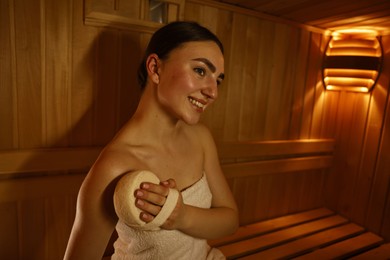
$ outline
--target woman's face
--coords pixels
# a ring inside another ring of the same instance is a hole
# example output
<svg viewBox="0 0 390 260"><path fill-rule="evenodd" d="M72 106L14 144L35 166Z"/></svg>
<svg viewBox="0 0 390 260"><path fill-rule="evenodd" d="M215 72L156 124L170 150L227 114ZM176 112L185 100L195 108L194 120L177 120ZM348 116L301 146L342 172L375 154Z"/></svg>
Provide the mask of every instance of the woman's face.
<svg viewBox="0 0 390 260"><path fill-rule="evenodd" d="M159 80L157 87L158 99L162 106L168 110L176 119L182 120L188 124L196 124L199 120L201 115L206 108L214 102L218 95L218 85L222 82L224 75L224 58L217 44L211 41L205 41L203 42L189 42L172 51L167 59L160 61L160 66L158 70Z"/></svg>

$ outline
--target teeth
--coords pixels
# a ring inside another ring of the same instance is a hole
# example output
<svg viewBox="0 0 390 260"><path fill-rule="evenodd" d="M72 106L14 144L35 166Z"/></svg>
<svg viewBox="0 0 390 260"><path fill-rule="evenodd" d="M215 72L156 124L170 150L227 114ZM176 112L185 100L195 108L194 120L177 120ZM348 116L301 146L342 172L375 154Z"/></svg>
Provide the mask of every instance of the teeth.
<svg viewBox="0 0 390 260"><path fill-rule="evenodd" d="M202 108L205 106L203 104L198 101L193 99L194 98L189 97L189 101L194 105L200 108Z"/></svg>

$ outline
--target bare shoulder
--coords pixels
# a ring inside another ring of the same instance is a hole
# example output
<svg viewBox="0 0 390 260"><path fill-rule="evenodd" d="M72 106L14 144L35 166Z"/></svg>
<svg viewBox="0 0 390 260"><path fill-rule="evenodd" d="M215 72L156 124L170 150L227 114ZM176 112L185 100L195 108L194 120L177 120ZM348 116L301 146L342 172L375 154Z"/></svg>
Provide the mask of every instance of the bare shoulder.
<svg viewBox="0 0 390 260"><path fill-rule="evenodd" d="M207 144L210 142L214 143L213 138L213 137L210 131L206 125L199 123L198 124L191 126L190 125L191 131L191 135L203 144Z"/></svg>
<svg viewBox="0 0 390 260"><path fill-rule="evenodd" d="M131 165L135 165L135 160L131 154L124 149L117 145L109 145L103 149L101 153L88 173L83 183L79 194L81 201L85 201L86 203L85 207L90 210L104 209L99 213L105 215L114 221L116 220L116 215L113 207L112 198L115 188L115 187L121 176L132 170Z"/></svg>

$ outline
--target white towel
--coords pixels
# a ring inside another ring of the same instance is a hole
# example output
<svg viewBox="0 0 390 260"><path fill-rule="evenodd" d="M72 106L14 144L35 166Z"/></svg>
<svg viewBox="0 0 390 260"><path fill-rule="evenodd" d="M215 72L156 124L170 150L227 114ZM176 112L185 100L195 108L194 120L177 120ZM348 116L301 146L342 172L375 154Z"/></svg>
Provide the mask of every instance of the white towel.
<svg viewBox="0 0 390 260"><path fill-rule="evenodd" d="M218 259L225 259L222 253L218 250L214 248L210 248L205 239L200 239L189 236L179 231L175 230L144 231L131 228L119 220L116 227L118 234L118 239L114 244L115 252L111 259L116 260L129 260L127 259L157 260L161 259L164 260L171 259L178 260L183 259L187 260ZM188 188L182 191L183 201L186 204L202 208L210 208L212 197L205 174L200 180Z"/></svg>

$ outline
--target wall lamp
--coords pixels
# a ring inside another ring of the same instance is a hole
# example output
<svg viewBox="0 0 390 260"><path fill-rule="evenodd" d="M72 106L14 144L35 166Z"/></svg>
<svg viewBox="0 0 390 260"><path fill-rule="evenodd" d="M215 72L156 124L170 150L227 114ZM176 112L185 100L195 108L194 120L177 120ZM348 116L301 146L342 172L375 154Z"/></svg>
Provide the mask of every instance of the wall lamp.
<svg viewBox="0 0 390 260"><path fill-rule="evenodd" d="M383 58L383 50L381 42L381 38L377 36L374 32L365 30L344 30L333 33L326 47L323 60L322 69L322 79L326 90L332 90L362 92L368 92L373 89L379 77L382 68Z"/></svg>

